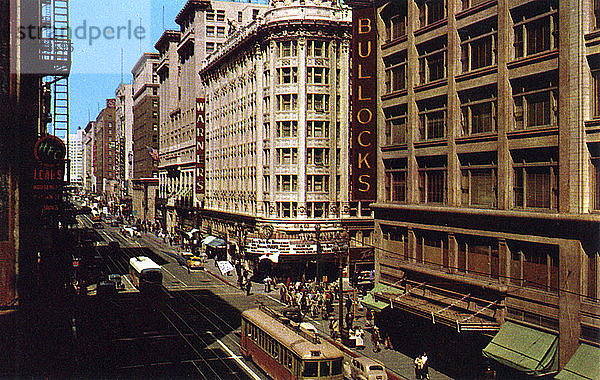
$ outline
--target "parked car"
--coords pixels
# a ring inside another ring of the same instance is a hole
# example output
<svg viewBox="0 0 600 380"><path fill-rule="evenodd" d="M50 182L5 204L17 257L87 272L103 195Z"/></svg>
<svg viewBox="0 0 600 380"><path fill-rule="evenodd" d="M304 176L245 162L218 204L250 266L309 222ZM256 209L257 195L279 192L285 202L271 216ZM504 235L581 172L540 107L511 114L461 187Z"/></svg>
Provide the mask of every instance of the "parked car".
<svg viewBox="0 0 600 380"><path fill-rule="evenodd" d="M356 380L386 380L388 379L385 367L382 363L374 359L362 356L362 357L353 358L349 361L344 363L343 369L345 378Z"/></svg>
<svg viewBox="0 0 600 380"><path fill-rule="evenodd" d="M122 232L122 234L128 237L136 237L141 236L141 233L134 227L123 227Z"/></svg>
<svg viewBox="0 0 600 380"><path fill-rule="evenodd" d="M96 229L103 229L104 227L103 223L99 222L94 222L92 225L93 228Z"/></svg>

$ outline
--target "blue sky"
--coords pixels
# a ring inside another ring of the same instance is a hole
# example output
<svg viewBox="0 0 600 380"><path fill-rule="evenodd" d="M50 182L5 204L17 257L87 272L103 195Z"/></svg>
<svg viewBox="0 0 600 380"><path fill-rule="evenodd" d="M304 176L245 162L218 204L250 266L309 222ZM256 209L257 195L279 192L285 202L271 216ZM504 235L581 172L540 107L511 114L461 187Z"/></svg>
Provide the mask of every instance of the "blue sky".
<svg viewBox="0 0 600 380"><path fill-rule="evenodd" d="M79 126L84 127L90 119L95 119L99 110L105 106L105 99L114 97L115 91L121 81L121 50L123 53L123 82L131 83L132 79L131 70L143 52L154 51L154 44L163 32L163 6L164 8L164 27L168 29L179 29L174 19L187 0L147 0L131 2L112 0L95 1L73 0L70 3L70 23L73 41L72 68L69 80L70 94L70 123L71 131L75 131ZM135 35L136 27L142 26Z"/></svg>

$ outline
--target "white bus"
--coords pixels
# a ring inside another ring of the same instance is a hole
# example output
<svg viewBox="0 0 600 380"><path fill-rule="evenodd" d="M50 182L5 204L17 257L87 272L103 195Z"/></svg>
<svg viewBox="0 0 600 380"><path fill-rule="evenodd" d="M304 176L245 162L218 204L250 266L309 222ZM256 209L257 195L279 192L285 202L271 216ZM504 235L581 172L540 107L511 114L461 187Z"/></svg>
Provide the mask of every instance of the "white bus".
<svg viewBox="0 0 600 380"><path fill-rule="evenodd" d="M156 289L160 288L162 285L162 274L161 267L149 258L144 256L139 256L130 258L129 263L130 273L133 285L137 287L141 291Z"/></svg>

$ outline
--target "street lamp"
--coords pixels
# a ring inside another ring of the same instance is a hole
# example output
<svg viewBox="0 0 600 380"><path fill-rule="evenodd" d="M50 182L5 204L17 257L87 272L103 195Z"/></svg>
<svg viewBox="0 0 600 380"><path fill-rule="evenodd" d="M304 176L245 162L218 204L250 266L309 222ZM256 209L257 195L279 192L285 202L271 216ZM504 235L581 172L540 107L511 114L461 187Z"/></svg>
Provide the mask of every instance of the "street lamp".
<svg viewBox="0 0 600 380"><path fill-rule="evenodd" d="M320 286L321 282L321 278L322 278L320 274L321 267L322 249L320 239L321 226L319 224L315 225L316 247L317 252L316 273L316 282L317 286Z"/></svg>

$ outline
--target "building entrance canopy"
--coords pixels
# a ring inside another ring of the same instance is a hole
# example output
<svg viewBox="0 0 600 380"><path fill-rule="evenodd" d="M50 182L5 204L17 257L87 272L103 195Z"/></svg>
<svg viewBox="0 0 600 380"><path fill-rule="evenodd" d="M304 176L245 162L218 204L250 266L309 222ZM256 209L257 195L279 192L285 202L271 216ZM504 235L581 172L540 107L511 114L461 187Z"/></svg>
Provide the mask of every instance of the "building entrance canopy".
<svg viewBox="0 0 600 380"><path fill-rule="evenodd" d="M500 325L493 317L495 307L497 302L479 299L468 294L457 293L435 287L426 283L416 283L405 281L403 293L397 294L371 292L376 300L381 300L388 304L392 303L393 307L430 320L434 323L440 323L455 328L459 331L498 332Z"/></svg>
<svg viewBox="0 0 600 380"><path fill-rule="evenodd" d="M482 351L483 355L487 357L495 360L507 366L532 376L537 376L556 371L558 368L558 337L552 334L510 322L505 322L499 331L489 344Z"/></svg>
<svg viewBox="0 0 600 380"><path fill-rule="evenodd" d="M590 379L588 380L596 379L600 379L600 348L585 344L581 344L569 361L554 379L570 379L579 380Z"/></svg>
<svg viewBox="0 0 600 380"><path fill-rule="evenodd" d="M205 245L213 247L217 247L225 245L226 242L222 239L209 235L202 240L202 244Z"/></svg>
<svg viewBox="0 0 600 380"><path fill-rule="evenodd" d="M380 283L375 285L375 286L362 300L361 302L364 306L377 312L381 311L385 308L391 305L391 303L375 299L375 294L380 294L382 297L386 294L393 296L395 296L405 293L402 289L397 288Z"/></svg>

